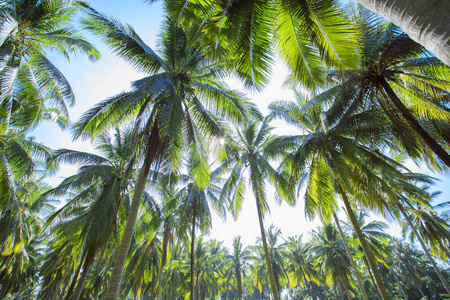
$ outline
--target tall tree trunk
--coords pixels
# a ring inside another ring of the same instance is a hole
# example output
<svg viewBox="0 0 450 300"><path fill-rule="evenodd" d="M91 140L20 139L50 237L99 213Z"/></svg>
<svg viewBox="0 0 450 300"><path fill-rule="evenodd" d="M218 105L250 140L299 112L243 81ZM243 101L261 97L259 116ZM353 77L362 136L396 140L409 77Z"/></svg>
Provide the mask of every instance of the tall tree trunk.
<svg viewBox="0 0 450 300"><path fill-rule="evenodd" d="M157 299L158 300L160 300L161 296L161 283L163 270L165 266L167 258L167 251L169 239L170 231L169 221L169 217L168 217L164 219L164 232L161 258L161 262L158 277Z"/></svg>
<svg viewBox="0 0 450 300"><path fill-rule="evenodd" d="M366 242L350 204L347 196L343 190L340 184L338 184L338 189L340 193L348 214L351 222L354 228L369 264L375 278L376 283L379 290L383 299L384 300L389 300L390 298L381 279L381 277L378 271L377 264L373 256L371 251Z"/></svg>
<svg viewBox="0 0 450 300"><path fill-rule="evenodd" d="M273 299L275 300L279 300L279 296L276 283L269 252L264 226L263 218L262 213L262 209L259 197L255 192L256 205L257 207L257 212L259 221L259 225L261 233L261 237L265 256L268 270L269 274L269 279L271 291L273 295Z"/></svg>
<svg viewBox="0 0 450 300"><path fill-rule="evenodd" d="M344 291L345 289L346 295L348 300L352 300L350 294L349 293L348 286L346 284L342 284L344 287Z"/></svg>
<svg viewBox="0 0 450 300"><path fill-rule="evenodd" d="M379 299L382 299L382 297L378 289L370 268L369 264L366 257L364 255L363 257L363 261L366 267L370 278L374 288L375 288L375 290Z"/></svg>
<svg viewBox="0 0 450 300"><path fill-rule="evenodd" d="M94 261L96 250L92 250L87 253L83 267L83 271L77 285L74 296L73 300L79 300L80 297L83 290L84 285L86 281L87 276L92 265Z"/></svg>
<svg viewBox="0 0 450 300"><path fill-rule="evenodd" d="M379 78L379 82L383 87L393 104L397 109L405 120L411 127L421 138L434 153L450 168L450 156L425 130L415 118L411 113L404 105L398 97L384 77L380 76Z"/></svg>
<svg viewBox="0 0 450 300"><path fill-rule="evenodd" d="M446 64L450 66L450 1L446 0L357 0L357 2L395 24L399 27L414 40L422 45L427 49L432 52L442 61Z"/></svg>
<svg viewBox="0 0 450 300"><path fill-rule="evenodd" d="M399 280L397 275L395 273L394 276L396 280L398 286L400 290L400 291L405 299L406 300L408 300L408 298L406 294L400 281Z"/></svg>
<svg viewBox="0 0 450 300"><path fill-rule="evenodd" d="M134 232L134 228L136 223L141 200L144 192L146 183L153 157L154 152L148 149L142 168L140 172L137 184L136 184L132 202L127 219L124 231L115 262L112 273L105 296L104 300L117 300L119 295L120 287L127 257Z"/></svg>
<svg viewBox="0 0 450 300"><path fill-rule="evenodd" d="M196 200L194 196L193 208L192 215L192 222L191 243L190 264L190 288L191 292L190 299L193 300L195 299L194 291L195 283L194 264L195 258L194 260L195 240L195 212Z"/></svg>
<svg viewBox="0 0 450 300"><path fill-rule="evenodd" d="M432 265L448 293L450 294L450 286L449 284L436 264L435 260L433 258L429 252L421 237L419 233L414 226L409 217L400 203L397 203L397 206L400 211L415 234L417 238L420 243L422 248Z"/></svg>
<svg viewBox="0 0 450 300"><path fill-rule="evenodd" d="M66 296L65 300L69 300L70 299L76 284L80 270L82 266L82 265L81 261L75 273L70 286Z"/></svg>
<svg viewBox="0 0 450 300"><path fill-rule="evenodd" d="M243 293L242 292L242 278L240 264L239 262L238 265L235 271L236 273L237 285L238 299L241 300L242 300Z"/></svg>
<svg viewBox="0 0 450 300"><path fill-rule="evenodd" d="M336 215L334 211L333 213L333 218L334 218L340 235L345 247L348 256L354 272L357 279L358 285L364 299L365 300L369 300L365 291L363 283L360 274L356 265L353 258L351 251L349 247L345 236L340 224L339 220Z"/></svg>

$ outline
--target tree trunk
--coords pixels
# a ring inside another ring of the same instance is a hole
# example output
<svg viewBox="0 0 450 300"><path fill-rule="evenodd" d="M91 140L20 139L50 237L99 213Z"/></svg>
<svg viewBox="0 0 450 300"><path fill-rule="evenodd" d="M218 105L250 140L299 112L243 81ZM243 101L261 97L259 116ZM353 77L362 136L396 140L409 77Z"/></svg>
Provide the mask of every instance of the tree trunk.
<svg viewBox="0 0 450 300"><path fill-rule="evenodd" d="M420 243L422 248L432 265L448 293L450 294L450 286L449 284L444 277L437 265L435 261L430 254L421 237L411 221L409 217L406 213L403 207L400 203L397 203L397 206L400 211L415 234L417 238Z"/></svg>
<svg viewBox="0 0 450 300"><path fill-rule="evenodd" d="M71 298L71 294L72 294L76 284L78 277L82 264L81 261L75 273L70 286L66 296L65 300L69 300Z"/></svg>
<svg viewBox="0 0 450 300"><path fill-rule="evenodd" d="M192 224L191 243L190 264L190 273L191 271L190 278L190 288L191 292L190 299L193 300L195 299L194 293L195 279L194 268L194 264L195 236L195 207L196 201L194 197L193 209L192 214Z"/></svg>
<svg viewBox="0 0 450 300"><path fill-rule="evenodd" d="M354 228L369 264L375 278L376 283L379 290L383 299L384 300L389 300L390 298L381 279L381 277L378 271L377 265L371 251L366 242L350 204L348 198L339 183L338 188L345 206L351 222Z"/></svg>
<svg viewBox="0 0 450 300"><path fill-rule="evenodd" d="M415 118L410 112L404 105L393 90L389 84L384 78L385 77L379 76L379 82L383 87L393 104L397 109L406 121L411 127L421 138L434 153L441 159L443 163L450 167L450 155L427 133Z"/></svg>
<svg viewBox="0 0 450 300"><path fill-rule="evenodd" d="M238 299L241 300L242 300L242 278L240 265L238 262L238 267L236 269L237 288L238 295Z"/></svg>
<svg viewBox="0 0 450 300"><path fill-rule="evenodd" d="M261 236L264 252L268 269L270 286L273 297L274 300L279 300L279 295L277 289L276 283L271 261L267 242L265 232L263 220L262 211L260 200L258 195L256 193L255 195L256 203L259 222L260 232L261 230Z"/></svg>
<svg viewBox="0 0 450 300"><path fill-rule="evenodd" d="M369 264L366 257L364 256L363 255L363 260L366 267L372 283L375 290L379 299L382 299L382 297L378 289L370 268Z"/></svg>
<svg viewBox="0 0 450 300"><path fill-rule="evenodd" d="M171 229L169 225L168 217L164 219L164 232L161 258L161 262L158 277L157 299L158 300L160 300L161 296L161 283L163 270L165 266L167 258L167 252L168 244L169 240L170 230Z"/></svg>
<svg viewBox="0 0 450 300"><path fill-rule="evenodd" d="M87 276L92 265L94 261L96 251L92 250L87 253L83 267L83 271L79 280L78 283L74 296L73 300L79 300L80 297L83 290L84 285L86 281Z"/></svg>
<svg viewBox="0 0 450 300"><path fill-rule="evenodd" d="M399 27L414 40L436 55L445 64L450 65L450 1L446 0L357 0L357 2L395 24Z"/></svg>
<svg viewBox="0 0 450 300"><path fill-rule="evenodd" d="M118 299L124 268L131 243L137 218L141 200L143 195L146 183L153 157L151 151L147 150L148 152L145 158L143 166L140 172L137 184L136 184L132 202L127 219L124 231L115 262L112 273L105 296L104 300L114 300Z"/></svg>
<svg viewBox="0 0 450 300"><path fill-rule="evenodd" d="M353 259L353 257L349 247L343 231L342 230L339 220L336 215L334 211L333 216L335 220L338 230L345 247L348 256L354 272L357 279L358 285L361 292L364 300L369 300L364 288L364 287L360 274L356 265Z"/></svg>
<svg viewBox="0 0 450 300"><path fill-rule="evenodd" d="M342 284L344 287L344 291L345 289L346 295L348 300L352 300L350 295L349 292L348 288L346 284Z"/></svg>
<svg viewBox="0 0 450 300"><path fill-rule="evenodd" d="M400 281L399 280L397 275L395 273L394 276L396 280L398 286L400 290L400 291L405 299L406 300L408 300L408 298L402 286Z"/></svg>

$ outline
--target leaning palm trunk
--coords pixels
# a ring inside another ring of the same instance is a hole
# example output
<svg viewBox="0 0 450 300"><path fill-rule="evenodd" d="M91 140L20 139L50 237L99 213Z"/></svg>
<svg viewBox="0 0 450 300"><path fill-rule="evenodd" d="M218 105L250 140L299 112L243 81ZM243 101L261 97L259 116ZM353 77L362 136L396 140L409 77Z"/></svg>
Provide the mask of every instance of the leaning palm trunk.
<svg viewBox="0 0 450 300"><path fill-rule="evenodd" d="M380 15L398 26L414 40L436 55L445 64L450 65L450 19L449 15L450 9L450 1L446 0L355 0L370 10Z"/></svg>
<svg viewBox="0 0 450 300"><path fill-rule="evenodd" d="M377 265L372 253L366 242L363 234L352 209L347 196L340 185L338 183L338 188L345 206L351 222L354 228L364 252L376 281L378 289L380 292L383 300L389 300L390 298L387 292L383 283L380 275L378 271Z"/></svg>
<svg viewBox="0 0 450 300"><path fill-rule="evenodd" d="M82 266L82 265L81 261L74 275L70 286L66 296L65 300L70 300L74 289Z"/></svg>
<svg viewBox="0 0 450 300"><path fill-rule="evenodd" d="M448 293L450 294L450 286L440 270L437 266L435 261L429 252L422 239L418 232L411 221L409 217L406 213L403 207L400 203L397 203L397 206L400 211L415 234L421 245L421 246L436 272Z"/></svg>
<svg viewBox="0 0 450 300"><path fill-rule="evenodd" d="M94 261L96 250L92 250L87 253L83 267L83 271L80 278L74 295L73 300L79 300L88 275L90 269Z"/></svg>
<svg viewBox="0 0 450 300"><path fill-rule="evenodd" d="M255 194L256 203L258 216L262 242L265 256L269 275L269 279L271 291L273 295L273 299L275 300L279 300L279 296L276 283L271 261L267 242L265 233L263 220L262 213L261 203L258 195Z"/></svg>
<svg viewBox="0 0 450 300"><path fill-rule="evenodd" d="M392 103L397 109L405 120L427 145L449 168L450 166L450 155L430 136L414 117L401 101L396 94L392 89L388 82L382 77L379 78L380 83L387 94Z"/></svg>
<svg viewBox="0 0 450 300"><path fill-rule="evenodd" d="M339 219L337 217L334 211L333 214L333 218L334 218L340 235L345 247L348 256L358 282L358 285L361 292L364 300L368 300L368 297L365 291L363 283L360 274L356 265L353 259L353 257L349 247L343 231L340 225Z"/></svg>

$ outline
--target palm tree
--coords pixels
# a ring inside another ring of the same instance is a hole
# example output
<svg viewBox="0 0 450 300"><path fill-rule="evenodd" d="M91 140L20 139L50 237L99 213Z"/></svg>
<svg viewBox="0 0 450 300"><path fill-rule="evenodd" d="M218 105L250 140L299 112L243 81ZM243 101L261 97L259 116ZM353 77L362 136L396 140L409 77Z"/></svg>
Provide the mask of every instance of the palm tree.
<svg viewBox="0 0 450 300"><path fill-rule="evenodd" d="M269 160L278 157L282 154L277 146L274 136L270 133L271 128L268 124L271 118L266 118L261 122L249 122L242 130L238 130L236 137L233 137L233 144L230 144L229 155L228 159L217 169L218 173L222 174L226 172L230 172L222 190L222 196L230 200L230 208L232 215L236 218L242 206L244 195L246 180L244 176L248 169L249 183L251 187L255 198L261 236L262 245L264 250L268 271L271 289L274 299L278 300L279 296L271 261L270 254L263 221L264 215L268 209L265 188L265 181L268 180L276 187L276 197L279 201L285 198L291 205L294 201L294 196L293 185L290 184L286 173L275 170L270 164Z"/></svg>
<svg viewBox="0 0 450 300"><path fill-rule="evenodd" d="M310 250L302 241L302 236L296 236L294 237L289 237L284 244L286 255L287 267L287 271L290 281L289 287L291 288L295 285L305 286L311 298L314 298L314 293L312 289L312 282L318 283L322 281L321 275L313 264L312 256L309 250Z"/></svg>
<svg viewBox="0 0 450 300"><path fill-rule="evenodd" d="M226 215L226 209L224 204L220 197L221 189L213 182L214 178L203 178L201 179L190 176L182 176L183 186L177 194L180 199L179 210L185 214L181 218L179 226L184 227L191 225L191 231L190 236L191 240L190 257L190 284L191 288L190 295L190 299L194 300L198 298L195 292L195 256L196 252L195 247L195 239L197 226L202 232L209 230L211 226L211 215L210 206L224 219ZM194 171L192 175L196 175ZM196 170L194 168L190 170Z"/></svg>
<svg viewBox="0 0 450 300"><path fill-rule="evenodd" d="M197 169L199 173L207 169L206 150L202 139L225 134L221 121L224 118L234 122L242 120L247 112L249 106L235 93L226 89L218 80L223 74L219 64L206 58L203 54L194 29L185 29L172 20L166 19L162 36L160 56L143 42L131 26L125 26L113 19L109 19L93 9L89 9L89 17L83 21L87 28L98 35L121 57L128 61L136 68L149 75L133 83L133 91L119 94L101 102L85 114L75 127L75 137L95 135L107 130L112 124L135 118L135 127L138 132L136 142L144 159L135 189L129 215L108 289L105 299L117 299L126 259L138 214L139 205L151 167L157 170L163 160L170 162L172 171L179 169L182 161L182 151L188 150L189 155L198 159Z"/></svg>
<svg viewBox="0 0 450 300"><path fill-rule="evenodd" d="M399 165L374 148L382 147L391 132L383 125L384 120L379 111L352 111L337 115L333 108L323 113L320 105L304 108L305 100L299 99L299 103L287 102L277 102L270 105L272 114L305 131L305 134L282 137L280 147L295 150L285 161L291 164L294 175L298 176L303 175L300 183L306 185L305 200L305 211L308 217L312 218L318 213L321 219L326 221L330 219L330 215L336 210L335 193L340 195L363 249L376 280L377 285L384 299L389 298L377 269L377 265L361 231L351 205L348 193L362 196L351 200L360 201L361 205L382 211L385 206L384 200L386 192L391 195L395 194L385 182L378 170L382 170L383 176L404 177L393 165ZM370 148L365 145L371 144Z"/></svg>
<svg viewBox="0 0 450 300"><path fill-rule="evenodd" d="M351 300L348 289L351 282L350 278L350 269L351 267L349 259L350 259L345 253L345 249L342 241L338 236L339 234L335 228L329 224L321 228L316 233L315 231L311 243L310 251L314 252L314 258L318 263L321 270L327 279L327 284L331 284L333 282L335 286L338 286L343 299L342 290L343 288L345 290L348 300Z"/></svg>
<svg viewBox="0 0 450 300"><path fill-rule="evenodd" d="M65 223L56 225L60 234L66 235L73 231L79 233L74 235L81 239L83 244L82 249L83 253L79 259L84 260L83 271L77 285L73 299L78 300L80 296L89 271L99 250L104 248L117 223L119 206L121 206L124 196L128 192L135 159L134 157L133 130L125 128L120 131L117 127L113 138L106 134L98 136L95 141L98 149L104 156L72 150L62 149L55 152L55 160L59 163L71 163L80 165L78 173L65 179L55 188L45 193L40 199L47 199L55 196L60 197L66 195L70 196L68 203L53 214L47 222L60 219L67 219ZM70 288L67 297L71 297ZM78 274L74 274L75 281Z"/></svg>
<svg viewBox="0 0 450 300"><path fill-rule="evenodd" d="M233 243L232 253L227 256L227 258L230 262L230 276L232 273L236 282L237 294L239 300L242 300L243 294L243 283L242 276L244 275L244 271L247 267L250 257L250 252L248 248L243 248L240 236L234 238Z"/></svg>
<svg viewBox="0 0 450 300"><path fill-rule="evenodd" d="M397 27L391 23L387 25L380 21L369 12L363 9L357 22L361 22L363 51L359 65L356 69L333 73L329 76L340 84L315 97L311 100L311 104L322 102L334 101L334 105L346 108L354 108L358 106L372 107L376 106L383 110L394 126L402 139L401 144L412 158L422 160L424 155L430 150L438 157L440 162L450 168L450 155L447 151L449 146L447 136L448 134L442 126L436 124L440 122L448 123L450 116L447 106L450 86L449 67L443 64L424 48L411 39ZM439 170L439 164L429 157L431 163ZM339 97L343 93L346 97Z"/></svg>
<svg viewBox="0 0 450 300"><path fill-rule="evenodd" d="M72 18L81 8L78 2L64 0L58 1L22 1L10 0L1 2L0 7L1 22L0 27L1 34L0 43L0 104L2 111L0 118L0 135L5 134L8 129L11 116L17 108L26 103L28 97L33 98L35 110L35 117L40 115L38 107L42 107L44 102L57 109L62 115L67 117L67 104L73 104L75 99L69 83L57 68L50 62L46 56L45 50L50 50L56 52L69 59L70 54L86 54L92 60L96 60L99 56L98 51L72 28Z"/></svg>
<svg viewBox="0 0 450 300"><path fill-rule="evenodd" d="M450 3L447 1L438 1L416 0L405 1L385 0L355 0L370 10L380 15L389 21L397 25L414 40L419 43L432 52L444 63L450 66L450 24L444 12L450 11Z"/></svg>

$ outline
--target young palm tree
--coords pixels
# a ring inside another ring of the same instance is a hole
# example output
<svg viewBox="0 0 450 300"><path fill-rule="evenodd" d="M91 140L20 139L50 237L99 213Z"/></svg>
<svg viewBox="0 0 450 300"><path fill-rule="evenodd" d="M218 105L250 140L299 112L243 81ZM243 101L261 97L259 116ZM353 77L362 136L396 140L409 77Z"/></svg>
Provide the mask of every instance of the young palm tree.
<svg viewBox="0 0 450 300"><path fill-rule="evenodd" d="M244 270L246 270L248 266L250 257L251 257L250 252L248 248L243 248L240 235L239 237L234 238L232 252L226 257L230 262L230 268L229 274L234 276L235 283L237 291L237 296L239 300L243 300L243 280L242 278L244 274Z"/></svg>
<svg viewBox="0 0 450 300"><path fill-rule="evenodd" d="M158 168L163 160L170 162L172 170L178 170L182 161L182 151L188 150L189 155L198 159L196 170L200 173L207 169L206 149L200 140L216 135L225 135L221 119L238 122L244 118L249 107L237 94L226 89L218 80L224 74L218 63L205 58L202 48L197 42L196 29L184 29L173 20L166 19L163 30L160 56L143 42L131 26L125 26L113 20L90 8L88 18L84 20L86 28L97 34L121 57L128 61L136 68L149 75L133 83L133 91L119 94L101 102L85 114L75 127L75 137L96 135L107 130L111 125L126 120L135 119L135 128L139 137L136 141L144 160L137 182L130 211L108 290L106 299L117 299L125 263L139 209L139 205L151 167Z"/></svg>
<svg viewBox="0 0 450 300"><path fill-rule="evenodd" d="M268 209L265 187L265 181L268 180L276 187L276 198L280 201L285 198L291 205L294 201L294 187L290 183L285 172L275 170L270 164L270 160L280 156L282 152L278 152L279 149L275 140L275 136L270 133L271 128L268 124L271 118L267 118L260 122L249 122L242 130L238 130L237 135L233 140L229 150L230 154L228 158L216 171L221 174L230 172L222 190L222 197L230 200L230 208L232 215L236 218L240 211L244 197L246 181L245 176L246 171L248 172L249 182L255 198L259 223L262 244L266 259L271 290L274 299L278 300L279 296L270 258L269 248L264 227L263 218Z"/></svg>

